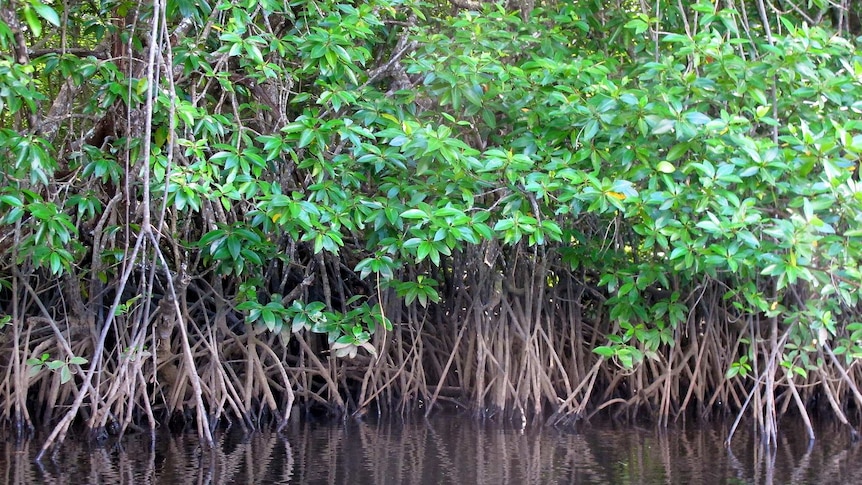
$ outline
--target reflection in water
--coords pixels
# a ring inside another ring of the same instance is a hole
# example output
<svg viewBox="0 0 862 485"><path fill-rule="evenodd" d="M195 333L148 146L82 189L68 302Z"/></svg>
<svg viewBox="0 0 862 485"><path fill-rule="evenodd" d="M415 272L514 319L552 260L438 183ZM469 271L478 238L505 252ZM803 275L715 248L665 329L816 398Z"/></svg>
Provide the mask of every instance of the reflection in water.
<svg viewBox="0 0 862 485"><path fill-rule="evenodd" d="M37 464L33 463L39 441L18 446L0 443L0 481L11 484L49 483L54 484L107 483L163 484L247 484L268 483L339 484L418 484L469 483L473 484L630 483L851 483L862 475L861 447L851 444L847 434L826 426L818 430L819 440L809 447L803 429L794 430L792 423L782 423L778 449L767 453L745 436L739 434L730 449L723 447L727 426L664 430L601 424L586 426L576 432L538 427L521 430L510 426L477 422L466 417L440 416L425 420L330 423L293 422L282 434L266 432L247 436L222 432L214 449L202 449L195 435L146 437L129 435L119 444L95 448L68 440L59 452Z"/></svg>

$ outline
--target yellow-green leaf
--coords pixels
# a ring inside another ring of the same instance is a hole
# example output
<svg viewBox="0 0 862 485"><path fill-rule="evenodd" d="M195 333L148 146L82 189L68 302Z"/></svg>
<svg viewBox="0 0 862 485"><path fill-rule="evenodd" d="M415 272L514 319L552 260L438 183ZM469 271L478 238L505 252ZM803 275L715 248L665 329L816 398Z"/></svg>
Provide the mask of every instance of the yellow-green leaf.
<svg viewBox="0 0 862 485"><path fill-rule="evenodd" d="M659 172L669 174L675 172L676 169L674 165L666 161L663 161L658 164L656 168Z"/></svg>

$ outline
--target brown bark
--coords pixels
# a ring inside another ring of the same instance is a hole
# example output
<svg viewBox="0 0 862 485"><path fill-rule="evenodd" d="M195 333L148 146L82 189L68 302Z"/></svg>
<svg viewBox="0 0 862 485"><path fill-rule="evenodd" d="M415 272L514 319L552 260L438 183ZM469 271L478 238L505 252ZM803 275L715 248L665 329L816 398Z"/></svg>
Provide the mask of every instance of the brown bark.
<svg viewBox="0 0 862 485"><path fill-rule="evenodd" d="M20 64L25 64L29 62L29 54L23 28L17 14L18 4L17 0L10 0L7 2L0 3L0 20L6 23L11 31L16 43L12 46L15 60Z"/></svg>

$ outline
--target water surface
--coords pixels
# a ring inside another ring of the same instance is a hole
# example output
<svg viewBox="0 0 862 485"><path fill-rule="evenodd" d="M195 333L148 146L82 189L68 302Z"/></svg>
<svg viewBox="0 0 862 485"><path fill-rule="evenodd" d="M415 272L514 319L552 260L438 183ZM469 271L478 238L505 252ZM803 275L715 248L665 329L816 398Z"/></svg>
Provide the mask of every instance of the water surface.
<svg viewBox="0 0 862 485"><path fill-rule="evenodd" d="M662 431L650 426L625 426L594 422L590 425L566 430L476 421L469 417L444 415L428 419L321 422L294 421L282 433L262 432L246 435L235 432L219 432L214 449L203 448L194 434L125 437L122 442L96 447L68 440L57 453L34 464L40 441L18 446L0 442L0 481L11 484L47 483L52 484L117 483L154 484L249 484L253 483L352 484L609 484L683 484L862 483L862 448L850 441L847 431L825 424L817 429L818 440L810 447L803 431L788 421L781 424L778 448L768 453L754 443L746 429L740 430L729 449L724 446L728 425L677 426Z"/></svg>

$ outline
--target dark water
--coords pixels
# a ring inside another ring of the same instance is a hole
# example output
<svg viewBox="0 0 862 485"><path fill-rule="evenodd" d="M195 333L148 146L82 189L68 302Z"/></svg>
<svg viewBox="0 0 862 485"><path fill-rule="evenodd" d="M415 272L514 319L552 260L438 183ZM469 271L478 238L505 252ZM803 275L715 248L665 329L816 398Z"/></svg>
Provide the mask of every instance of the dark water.
<svg viewBox="0 0 862 485"><path fill-rule="evenodd" d="M259 484L291 483L314 484L625 484L743 484L829 484L862 483L862 446L851 443L847 432L825 425L816 430L818 439L810 448L803 432L791 423L781 423L778 448L768 453L754 444L745 430L740 431L729 449L724 447L728 426L720 425L660 430L651 427L623 426L595 423L575 431L538 427L518 429L510 425L478 422L467 417L440 416L425 420L322 423L294 422L281 433L263 432L245 436L235 433L221 433L214 449L203 449L194 435L146 437L128 435L121 443L97 447L68 442L54 455L37 464L33 462L39 443L35 441L18 447L0 441L0 482L12 484L48 483L52 484L121 483L150 484Z"/></svg>

